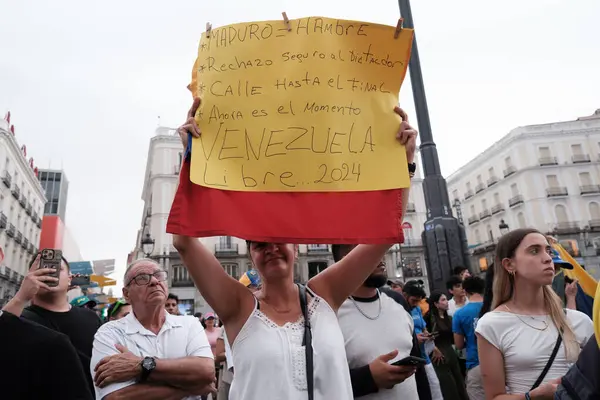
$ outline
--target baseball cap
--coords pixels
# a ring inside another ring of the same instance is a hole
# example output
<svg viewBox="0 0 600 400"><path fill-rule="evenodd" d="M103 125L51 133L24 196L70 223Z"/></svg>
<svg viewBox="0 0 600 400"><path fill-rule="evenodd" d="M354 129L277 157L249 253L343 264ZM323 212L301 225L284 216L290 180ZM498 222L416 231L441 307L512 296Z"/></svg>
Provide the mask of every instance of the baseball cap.
<svg viewBox="0 0 600 400"><path fill-rule="evenodd" d="M212 312L208 312L204 314L204 319L209 319L211 318L216 319L215 314Z"/></svg>
<svg viewBox="0 0 600 400"><path fill-rule="evenodd" d="M71 303L70 303L72 306L81 307L88 305L90 307L94 307L97 305L96 301L90 299L89 297L85 296L79 296L71 301Z"/></svg>
<svg viewBox="0 0 600 400"><path fill-rule="evenodd" d="M424 284L423 280L410 280L405 283L403 288L403 292L410 296L420 297L424 298L426 297L426 293L424 288Z"/></svg>
<svg viewBox="0 0 600 400"><path fill-rule="evenodd" d="M551 252L552 260L555 266L565 269L569 269L572 270L574 266L570 263L562 259L559 254L558 251L553 248L552 247Z"/></svg>
<svg viewBox="0 0 600 400"><path fill-rule="evenodd" d="M252 286L256 286L256 287L260 286L261 282L260 277L257 271L253 269L246 272L245 272L239 280L240 283L247 287Z"/></svg>

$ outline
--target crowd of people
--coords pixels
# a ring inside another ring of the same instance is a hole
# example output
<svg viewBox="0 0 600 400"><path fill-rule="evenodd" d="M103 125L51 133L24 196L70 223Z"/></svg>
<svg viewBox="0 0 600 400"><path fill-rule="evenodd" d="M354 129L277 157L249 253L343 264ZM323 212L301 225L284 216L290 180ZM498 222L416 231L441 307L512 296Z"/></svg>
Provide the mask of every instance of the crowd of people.
<svg viewBox="0 0 600 400"><path fill-rule="evenodd" d="M503 235L497 245L495 263L487 270L485 278L473 276L467 268L455 268L445 291L428 294L422 280L389 280L384 259L389 245L331 245L334 263L302 285L293 281L297 245L247 241L247 251L254 267L237 281L227 274L212 252L195 238L176 235L172 239L197 288L213 311L194 315L180 315L177 296L168 293L168 273L153 259L139 259L130 264L124 274L123 299L109 305L105 322L92 310L93 302L87 298L66 300L71 278L68 261L63 260L59 276L53 278L51 269L40 268L37 256L20 288L0 313L0 338L2 359L0 397L10 399L196 399L239 400L243 399L340 400L359 398L378 400L513 400L545 399L584 400L600 398L600 353L591 318L575 309L573 282L564 287L564 300L551 287L558 270L573 267L554 253L548 237L534 229L518 229ZM406 148L407 162L413 163L416 133L400 109L394 110L403 118L397 137ZM185 146L189 134L200 135L191 108L188 120L179 130ZM409 192L403 191L404 206Z"/></svg>

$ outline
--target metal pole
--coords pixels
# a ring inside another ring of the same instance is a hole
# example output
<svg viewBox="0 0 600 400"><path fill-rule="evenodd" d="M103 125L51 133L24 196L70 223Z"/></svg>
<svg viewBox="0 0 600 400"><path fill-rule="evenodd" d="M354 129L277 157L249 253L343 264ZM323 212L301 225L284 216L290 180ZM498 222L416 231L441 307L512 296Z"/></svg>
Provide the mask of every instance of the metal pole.
<svg viewBox="0 0 600 400"><path fill-rule="evenodd" d="M422 235L430 287L433 290L445 290L445 283L451 274L454 266L470 266L464 228L452 215L446 182L442 175L436 146L433 139L418 50L416 33L413 40L409 70L421 142L420 149L424 175L423 186L425 200L427 208L427 218ZM404 27L415 29L409 0L398 0L401 15L404 20Z"/></svg>

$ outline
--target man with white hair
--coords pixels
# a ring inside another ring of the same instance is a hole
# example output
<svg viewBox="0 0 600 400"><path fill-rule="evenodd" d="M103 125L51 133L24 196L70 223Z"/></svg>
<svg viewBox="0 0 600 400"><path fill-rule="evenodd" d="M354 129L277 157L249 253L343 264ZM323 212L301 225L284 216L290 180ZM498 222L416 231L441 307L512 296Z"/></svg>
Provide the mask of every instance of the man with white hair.
<svg viewBox="0 0 600 400"><path fill-rule="evenodd" d="M178 316L167 313L164 307L168 295L167 286L167 273L152 259L141 259L132 263L127 269L124 279L123 296L132 308L132 312L124 318L106 323L98 331L94 339L92 359L90 369L94 379L97 399L113 399L118 398L151 400L156 399L200 399L201 395L214 392L215 369L212 351L203 328L198 319L192 316Z"/></svg>

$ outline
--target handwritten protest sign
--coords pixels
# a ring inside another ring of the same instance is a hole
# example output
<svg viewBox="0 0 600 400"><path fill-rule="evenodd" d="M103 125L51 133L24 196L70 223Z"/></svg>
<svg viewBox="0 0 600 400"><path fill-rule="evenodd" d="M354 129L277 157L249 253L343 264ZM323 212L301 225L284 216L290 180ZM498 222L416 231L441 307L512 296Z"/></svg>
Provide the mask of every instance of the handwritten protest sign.
<svg viewBox="0 0 600 400"><path fill-rule="evenodd" d="M290 31L282 20L236 24L213 29L201 39L191 90L203 100L196 117L202 133L201 138L193 140L190 179L195 184L223 190L273 192L373 191L409 187L405 153L394 137L401 119L393 112L409 61L413 34L413 30L403 29L398 38L394 38L395 27L360 22L311 17L290 21Z"/></svg>

